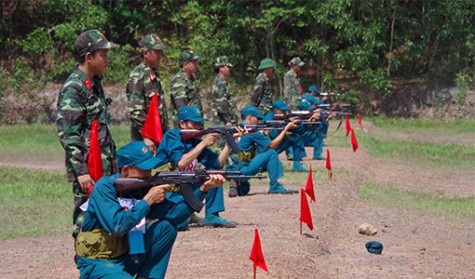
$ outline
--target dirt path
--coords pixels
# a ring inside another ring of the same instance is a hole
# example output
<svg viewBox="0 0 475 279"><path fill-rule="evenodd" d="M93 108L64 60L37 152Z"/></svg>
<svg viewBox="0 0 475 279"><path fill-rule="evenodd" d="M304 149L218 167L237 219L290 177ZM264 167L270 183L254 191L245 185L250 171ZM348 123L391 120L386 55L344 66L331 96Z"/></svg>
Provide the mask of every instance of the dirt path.
<svg viewBox="0 0 475 279"><path fill-rule="evenodd" d="M437 169L437 173L418 166L408 166L404 163L372 158L362 146L354 155L346 148L331 147L333 168L335 172L334 180L329 182L325 173L317 172L313 177L318 202L310 204L315 228L312 232L304 225L304 235L299 234L300 195L266 195L267 182L253 183L250 196L233 198L224 197L227 210L221 216L237 222L241 225L234 229L213 229L194 227L189 232L180 232L175 244L166 278L252 278L252 263L249 259L255 228L259 229L263 249L269 271L268 275L258 268L258 278L475 278L475 220L449 218L430 213L398 208L376 207L357 200L356 191L361 184L369 179L378 183L386 183L411 190L437 193L449 196L474 196L474 170L467 176L459 176L450 169ZM0 242L0 278L77 278L78 274L73 263L72 239L68 236L14 239ZM297 190L305 185L307 174L303 173L294 178L284 177L283 181L286 187ZM384 250L382 255L369 254L363 245L370 240L383 242ZM358 226L364 223L371 223L379 232L371 237L358 234ZM314 169L324 169L325 162L320 161L304 161L307 166L310 162ZM338 132L335 137L343 135Z"/></svg>

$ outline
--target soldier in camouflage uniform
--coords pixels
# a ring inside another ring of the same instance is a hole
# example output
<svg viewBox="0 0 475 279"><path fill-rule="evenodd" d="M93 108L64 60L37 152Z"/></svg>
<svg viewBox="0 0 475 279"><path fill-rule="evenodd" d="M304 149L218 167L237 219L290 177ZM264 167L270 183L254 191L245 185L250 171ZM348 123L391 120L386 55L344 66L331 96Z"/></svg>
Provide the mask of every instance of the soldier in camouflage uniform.
<svg viewBox="0 0 475 279"><path fill-rule="evenodd" d="M301 70L301 67L305 65L305 64L298 56L289 61L290 70L285 74L284 79L284 98L286 103L290 105L292 109L296 109L301 100L301 95L304 93L300 83L300 79L299 74Z"/></svg>
<svg viewBox="0 0 475 279"><path fill-rule="evenodd" d="M266 114L272 110L273 97L272 90L269 80L270 75L274 73L276 65L274 61L269 58L264 58L260 63L258 70L262 70L260 74L256 78L255 86L254 87L254 91L251 97L251 105L257 106L262 114Z"/></svg>
<svg viewBox="0 0 475 279"><path fill-rule="evenodd" d="M144 125L152 98L158 92L159 106L159 111L163 134L168 130L168 121L166 109L165 96L161 83L158 68L162 55L162 50L166 48L159 37L155 34L151 34L144 37L139 43L141 54L142 62L130 73L126 91L127 96L129 103L128 111L131 122L131 138L133 141L142 140L155 155L158 143L155 143L152 139L142 136L141 131Z"/></svg>
<svg viewBox="0 0 475 279"><path fill-rule="evenodd" d="M198 71L198 63L197 61L199 57L190 50L185 50L180 53L179 59L180 65L180 70L173 78L170 83L171 102L172 108L170 111L171 117L173 117L175 125L177 125L177 113L180 108L184 106L191 105L198 107L202 112L202 106L199 88L195 83L195 78L194 74Z"/></svg>
<svg viewBox="0 0 475 279"><path fill-rule="evenodd" d="M214 81L213 88L211 95L212 99L212 105L213 117L215 124L227 124L225 125L234 124L237 122L236 113L236 107L232 100L232 94L228 88L228 78L231 72L233 65L229 63L226 56L221 56L216 59L215 68L215 72L218 74Z"/></svg>
<svg viewBox="0 0 475 279"><path fill-rule="evenodd" d="M79 64L66 81L59 93L57 105L58 114L56 122L59 137L66 154L65 162L67 171L68 181L73 182L74 202L73 222L74 226L73 234L75 238L81 228L83 213L78 207L86 201L88 188L95 183L88 172L87 158L90 144L91 126L94 119L99 121L98 134L102 158L103 176L109 176L117 172L116 161L116 147L109 128L110 116L108 112L108 106L111 101L105 97L101 82L101 75L107 70L108 58L108 49L119 46L110 42L97 30L90 30L82 33L76 40L74 44L74 55Z"/></svg>

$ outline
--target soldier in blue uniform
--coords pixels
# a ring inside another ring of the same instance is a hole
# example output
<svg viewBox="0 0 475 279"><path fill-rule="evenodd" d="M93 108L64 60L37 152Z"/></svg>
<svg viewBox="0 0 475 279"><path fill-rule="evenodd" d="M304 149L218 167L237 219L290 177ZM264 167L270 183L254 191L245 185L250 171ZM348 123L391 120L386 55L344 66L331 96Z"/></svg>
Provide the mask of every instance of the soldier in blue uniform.
<svg viewBox="0 0 475 279"><path fill-rule="evenodd" d="M120 172L109 177L104 177L97 182L90 197L82 228L76 240L77 265L82 279L93 278L164 278L177 232L176 224L182 222L192 214L193 210L183 199L177 199L180 195L166 192L170 185L153 186L141 200L128 199L131 208L124 208L124 202L128 201L118 195L114 182L115 178L134 178L145 179L151 177L151 170L159 164L161 159L153 156L151 151L143 141L134 141L118 150L117 155ZM203 200L207 191L222 184L226 180L220 175L212 175L211 178L193 192L198 199ZM132 238L132 233L138 223L144 225L146 231L137 230L139 237ZM159 220L147 222L143 219L152 215ZM143 249L140 253L131 252L138 249Z"/></svg>
<svg viewBox="0 0 475 279"><path fill-rule="evenodd" d="M240 153L232 156L232 164L227 165L229 170L238 170L247 175L256 175L260 170L267 171L269 176L270 181L269 194L292 194L298 191L288 190L277 180L283 176L283 166L278 157L277 149L289 130L297 128L297 124L290 122L285 127L272 141L260 132L243 135L239 140L238 145L244 150ZM256 106L246 106L241 112L242 121L241 124L246 125L257 125L259 121L263 119L263 117ZM244 196L249 192L250 186L248 182L240 181L237 191L239 196Z"/></svg>
<svg viewBox="0 0 475 279"><path fill-rule="evenodd" d="M297 127L297 128L289 130L286 135L285 139L281 143L276 149L279 154L284 151L291 149L293 156L293 162L292 171L297 172L308 172L308 170L301 164L301 160L306 156L305 152L305 148L303 140L301 136L306 131L302 124ZM264 116L264 121L269 120L274 120L274 114L285 114L290 107L282 100L278 100L273 103L273 110ZM280 131L275 130L271 130L269 134L270 140L275 139L279 135Z"/></svg>
<svg viewBox="0 0 475 279"><path fill-rule="evenodd" d="M326 135L326 132L328 128L329 123L325 117L321 117L320 113L318 111L311 116L322 123L319 125L313 126L309 126L303 134L302 132L302 139L305 146L309 146L314 147L314 150L312 160L326 160L326 157L321 156L323 144L323 140ZM298 109L301 110L309 110L313 111L317 108L309 102L308 99L303 99L301 103L299 104ZM310 96L309 99L314 96Z"/></svg>
<svg viewBox="0 0 475 279"><path fill-rule="evenodd" d="M198 108L194 106L184 106L178 110L178 124L179 128L169 130L164 135L161 143L157 152L157 156L161 156L165 158L164 163L171 162L175 168L184 171L194 171L199 163L207 169L220 169L224 167L230 152L227 143L219 155L213 152L208 148L216 143L219 134L215 133L209 134L203 137L203 139L195 138L188 140L182 140L181 133L182 129L202 129L204 120ZM210 190L206 196L204 225L216 227L235 227L237 223L229 221L219 216L219 212L225 211L222 186ZM187 223L181 224L181 230L187 229Z"/></svg>

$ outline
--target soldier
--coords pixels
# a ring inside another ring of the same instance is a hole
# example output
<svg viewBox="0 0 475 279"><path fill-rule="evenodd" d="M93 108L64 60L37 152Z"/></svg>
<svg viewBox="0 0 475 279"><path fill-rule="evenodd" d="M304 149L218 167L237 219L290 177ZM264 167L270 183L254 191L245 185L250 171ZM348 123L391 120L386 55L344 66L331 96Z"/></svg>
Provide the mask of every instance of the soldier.
<svg viewBox="0 0 475 279"><path fill-rule="evenodd" d="M140 200L131 197L127 194L126 198L118 194L114 179L123 178L147 179L151 177L152 171L161 161L160 157L155 157L147 146L141 141L133 141L118 150L117 155L120 172L110 176L101 178L92 192L82 230L79 234L76 241L76 251L78 255L77 265L82 279L93 278L164 278L177 234L176 224L183 222L194 211L181 196L166 192L171 185L167 184L151 187ZM210 179L203 184L198 185L193 193L198 200L203 200L208 190L221 185L226 179L220 175L210 175Z"/></svg>
<svg viewBox="0 0 475 279"><path fill-rule="evenodd" d="M299 74L301 70L301 67L305 65L305 64L298 56L289 61L290 70L285 74L284 79L284 98L286 103L290 105L292 109L296 109L299 103L300 103L301 97L303 93L303 89L301 85L300 80Z"/></svg>
<svg viewBox="0 0 475 279"><path fill-rule="evenodd" d="M219 135L215 133L205 135L203 139L197 138L186 140L182 140L182 130L199 130L203 128L203 122L206 121L197 107L193 106L183 106L178 112L178 128L168 130L165 134L157 152L157 156L163 157L163 163L171 162L175 168L184 171L194 171L200 164L209 169L219 169L223 168L228 158L230 150L228 145L226 144L219 154L213 152L209 147L215 144ZM204 226L221 227L234 228L238 223L228 221L218 215L225 210L224 206L223 191L222 187L217 187L209 190L206 196ZM188 220L180 225L179 230L188 230ZM242 134L243 130L238 131Z"/></svg>
<svg viewBox="0 0 475 279"><path fill-rule="evenodd" d="M178 123L176 118L177 112L182 106L192 105L197 107L202 111L201 95L200 97L199 88L195 83L195 75L198 70L198 59L199 57L190 50L185 50L180 53L179 59L180 65L180 70L173 78L170 84L170 88L172 108L171 113L173 115L174 123Z"/></svg>
<svg viewBox="0 0 475 279"><path fill-rule="evenodd" d="M288 190L277 180L283 176L283 167L282 163L279 159L276 150L282 142L287 132L299 126L294 122L289 122L279 134L272 140L267 137L260 132L247 134L243 136L238 140L238 144L243 151L231 157L233 163L227 162L227 169L232 170L238 170L247 175L254 175L263 170L268 172L270 181L268 194L292 194L298 192L293 190ZM241 111L242 125L257 125L259 121L264 118L255 106L247 106ZM237 195L242 196L247 195L250 190L250 186L248 182L246 183L239 183L237 190Z"/></svg>
<svg viewBox="0 0 475 279"><path fill-rule="evenodd" d="M221 56L216 59L215 67L214 69L217 74L216 78L213 85L213 90L211 94L212 100L212 108L215 124L223 124L228 125L235 124L237 121L235 113L236 113L236 107L232 100L232 94L228 88L228 78L231 72L233 65L229 63L226 56Z"/></svg>
<svg viewBox="0 0 475 279"><path fill-rule="evenodd" d="M86 201L89 188L96 183L89 174L87 158L90 145L91 126L94 119L99 121L98 134L102 158L103 176L111 175L116 172L115 154L116 148L109 127L110 116L108 112L108 106L112 101L106 98L101 83L101 75L107 71L108 49L118 47L118 45L108 41L104 35L97 30L88 30L78 36L74 44L74 57L79 64L66 81L59 93L57 105L58 114L56 122L59 137L66 154L65 162L67 171L68 181L73 183L74 201L73 224L73 237L76 237L80 230L84 213L78 207Z"/></svg>
<svg viewBox="0 0 475 279"><path fill-rule="evenodd" d="M262 114L266 114L272 110L273 96L272 89L269 80L270 76L274 73L276 65L274 61L269 58L264 58L260 63L258 70L262 70L256 78L255 86L254 87L254 91L251 97L251 104L259 108Z"/></svg>
<svg viewBox="0 0 475 279"><path fill-rule="evenodd" d="M130 73L128 83L126 88L126 92L129 103L128 111L131 122L131 140L135 141L142 140L150 149L155 155L158 143L147 137L142 136L141 131L144 125L152 98L154 94L158 94L159 103L158 107L161 121L162 131L164 134L168 128L168 121L166 109L165 96L161 83L158 68L162 55L162 50L166 48L159 37L155 34L150 34L141 39L139 43L140 49L140 55L143 61Z"/></svg>

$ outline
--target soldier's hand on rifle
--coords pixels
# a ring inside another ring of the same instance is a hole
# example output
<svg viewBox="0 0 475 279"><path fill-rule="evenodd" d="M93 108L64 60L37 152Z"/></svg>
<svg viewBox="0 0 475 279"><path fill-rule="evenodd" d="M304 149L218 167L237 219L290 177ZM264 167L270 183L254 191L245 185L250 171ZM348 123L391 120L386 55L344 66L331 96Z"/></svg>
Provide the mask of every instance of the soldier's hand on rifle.
<svg viewBox="0 0 475 279"><path fill-rule="evenodd" d="M207 192L209 189L221 186L222 185L223 185L226 180L224 176L217 174L211 174L210 173L209 178L201 187L200 185L200 190L203 192Z"/></svg>
<svg viewBox="0 0 475 279"><path fill-rule="evenodd" d="M298 127L298 124L295 122L298 120L293 120L293 121L288 123L285 127L285 131L288 131L294 129Z"/></svg>
<svg viewBox="0 0 475 279"><path fill-rule="evenodd" d="M168 184L164 184L162 185L158 185L151 188L145 196L144 199L150 206L154 204L160 203L164 201L165 200L165 196L169 187L172 185Z"/></svg>
<svg viewBox="0 0 475 279"><path fill-rule="evenodd" d="M157 148L154 141L152 139L145 137L143 137L143 139L144 143L148 146L154 156L156 154Z"/></svg>
<svg viewBox="0 0 475 279"><path fill-rule="evenodd" d="M202 141L205 145L207 147L214 145L216 143L219 136L219 134L217 133L210 133L203 137Z"/></svg>
<svg viewBox="0 0 475 279"><path fill-rule="evenodd" d="M244 136L244 135L249 133L248 129L242 126L236 126L236 133L233 134L233 137L234 139Z"/></svg>
<svg viewBox="0 0 475 279"><path fill-rule="evenodd" d="M93 186L95 183L95 181L91 178L90 174L86 174L84 175L78 176L78 183L80 184L82 192L87 193L88 193L88 190L91 185Z"/></svg>
<svg viewBox="0 0 475 279"><path fill-rule="evenodd" d="M315 122L320 119L321 115L319 111L314 111L312 115L310 116L309 121L311 122Z"/></svg>

